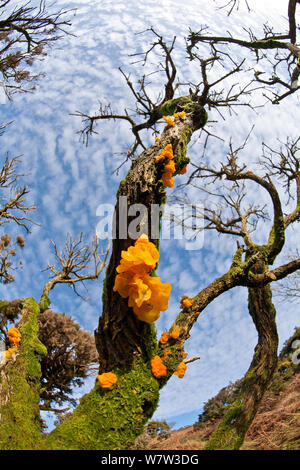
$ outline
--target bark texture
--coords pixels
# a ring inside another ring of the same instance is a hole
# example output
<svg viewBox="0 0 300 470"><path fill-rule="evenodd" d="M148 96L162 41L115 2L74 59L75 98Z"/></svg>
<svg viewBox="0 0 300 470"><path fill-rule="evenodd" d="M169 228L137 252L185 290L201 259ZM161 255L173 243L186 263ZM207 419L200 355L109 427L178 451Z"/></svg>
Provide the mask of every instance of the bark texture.
<svg viewBox="0 0 300 470"><path fill-rule="evenodd" d="M249 312L255 325L258 335L258 342L256 346L251 364L243 380L241 391L239 395L225 415L224 419L211 436L206 447L207 450L236 450L240 448L244 440L245 435L255 416L264 394L269 384L276 369L277 360L278 337L275 317L276 313L275 308L272 302L272 295L270 285L248 288L248 302ZM258 262L253 268L252 272L258 274L266 270L266 265L262 262Z"/></svg>

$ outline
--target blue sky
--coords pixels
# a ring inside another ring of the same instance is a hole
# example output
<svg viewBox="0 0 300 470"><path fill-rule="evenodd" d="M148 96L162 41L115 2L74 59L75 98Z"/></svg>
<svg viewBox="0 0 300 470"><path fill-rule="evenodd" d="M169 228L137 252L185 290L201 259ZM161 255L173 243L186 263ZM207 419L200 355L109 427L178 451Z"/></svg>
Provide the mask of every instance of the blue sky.
<svg viewBox="0 0 300 470"><path fill-rule="evenodd" d="M36 67L45 74L35 93L15 96L14 101L1 105L2 121L15 120L1 139L3 154L22 155L22 170L28 174L25 180L31 187L31 198L39 208L35 218L42 226L33 228L23 254L24 269L16 274L16 282L8 286L0 285L1 299L10 299L31 295L38 299L48 276L42 270L52 258L50 247L50 238L62 245L67 231L77 236L81 231L92 237L99 219L96 214L98 205L105 203L114 204L118 183L125 175L129 167L124 165L117 175L113 170L119 166L132 139L127 122L106 122L96 127L99 134L91 139L87 148L80 142L77 132L81 127L80 118L70 115L78 111L92 113L97 111L99 101L111 104L114 111L122 113L125 108L134 108L134 101L117 67L131 73L132 80L137 79L138 74L153 70L160 58L154 53L149 68L129 64L134 60L127 55L145 50L153 39L150 34L135 35L152 25L168 42L176 35L175 60L181 82L199 82L199 67L186 59L184 39L190 28L198 31L200 24L209 24L212 32L221 33L228 30L237 35L244 35L243 25L257 29L266 19L278 29L286 27L284 1L250 1L253 10L249 16L243 7L229 18L222 11L207 8L208 1L185 0L183 9L182 1L174 0L127 2L123 0L93 2L85 0L69 2L60 0L56 7L78 9L72 20L72 35L55 44L47 57ZM176 427L194 423L204 403L228 383L242 377L249 366L256 342L256 332L247 310L247 293L245 289L237 288L220 297L201 314L185 347L190 357L199 355L201 359L189 365L184 380L173 377L162 391L159 406L153 418L176 422ZM164 282L171 282L172 290L168 311L162 313L157 323L158 334L170 327L178 312L181 295L193 296L229 267L237 241L231 237L221 237L211 231L204 234L204 247L199 251L185 251L182 242L162 240L158 274ZM225 115L225 121L214 112L209 113L209 119L220 121L209 128L225 140L210 139L205 158L213 165L226 157L230 136L236 146L242 144L252 125L256 125L242 157L252 170L261 154L261 142L278 147L277 139L298 135L299 95L294 94L279 106L268 104L254 112L244 108L238 109L238 115ZM67 288L59 286L51 293L52 310L59 312L66 312L92 333L96 327L101 309L102 276L99 281L89 284L89 304L85 303ZM300 322L295 303L280 305L276 301L280 346ZM188 151L192 161L199 161L203 151L203 140L196 134ZM269 204L268 196L249 184L247 188L249 200ZM289 229L287 245L281 259L299 242L299 227ZM156 74L151 77L150 95L156 97L161 88L162 75ZM202 202L203 196L191 187L189 194L193 201ZM93 380L89 379L84 387L74 393L79 396L91 388ZM264 241L265 234L260 225L256 235L257 241ZM265 102L258 91L255 98L258 104ZM149 145L153 143L153 136L149 135L144 137ZM238 48L232 51L240 58ZM188 88L181 87L182 93L187 93ZM246 73L238 79L247 80Z"/></svg>

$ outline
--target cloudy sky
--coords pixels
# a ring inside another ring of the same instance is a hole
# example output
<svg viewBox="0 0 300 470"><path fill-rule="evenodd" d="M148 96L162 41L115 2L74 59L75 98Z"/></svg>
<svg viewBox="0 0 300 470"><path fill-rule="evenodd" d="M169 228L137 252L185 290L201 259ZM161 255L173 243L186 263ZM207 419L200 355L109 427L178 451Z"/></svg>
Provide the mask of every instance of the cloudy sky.
<svg viewBox="0 0 300 470"><path fill-rule="evenodd" d="M183 6L180 0L151 0L126 2L122 0L74 1L60 0L54 8L76 9L76 14L70 13L72 24L70 31L75 35L66 37L54 45L48 56L37 66L45 75L34 94L18 95L13 102L1 104L2 122L13 121L2 138L2 154L23 155L21 169L28 174L25 181L31 188L30 199L36 203L38 211L35 218L41 225L33 228L23 254L24 268L16 274L16 282L8 286L0 285L1 299L29 296L39 299L47 274L41 271L52 258L50 246L51 239L62 245L67 231L75 236L82 232L92 237L98 222L97 208L104 203L115 204L116 189L130 167L124 164L117 174L114 170L121 164L132 137L127 122L106 122L97 127L98 135L91 137L88 148L79 141L80 119L71 115L77 111L95 113L99 102L110 104L113 110L122 114L125 108L134 110L134 102L118 67L130 74L134 82L142 74L156 70L161 57L153 53L147 69L127 55L145 51L153 40L151 33L137 34L152 26L169 44L176 35L174 58L178 71L178 80L182 83L198 83L200 79L199 66L186 58L185 39L190 29L197 31L202 24L209 25L211 33L225 34L227 30L239 37L246 37L243 26L260 32L262 23L273 24L276 31L286 30L286 2L249 0L252 10L250 15L242 1L239 11L227 17L224 11L215 9L223 2L186 0ZM162 391L159 406L153 418L176 422L176 427L194 423L205 402L231 381L241 378L250 364L257 337L255 329L247 311L247 293L245 289L238 288L220 297L204 311L185 346L190 358L198 354L202 359L189 365L184 379L172 378ZM254 112L244 107L237 109L237 114L224 114L224 119L215 112L209 114L209 130L224 140L209 138L204 158L211 164L224 161L231 137L235 148L242 144L253 125L254 129L241 156L251 169L257 169L256 163L261 154L261 141L278 149L278 140L298 136L299 95L294 94L278 106L267 104ZM196 251L185 251L183 241L162 240L160 265L157 273L164 282L171 282L172 290L168 311L162 313L157 323L158 334L170 327L178 312L181 295L193 296L228 269L237 242L232 237L220 236L210 231L205 233L203 247ZM57 287L51 294L52 310L66 312L92 333L96 327L101 308L102 279L89 285L89 304L85 303L67 288ZM276 300L280 346L300 322L296 304L279 304ZM202 159L204 136L194 136L189 155L194 163ZM246 190L250 200L269 205L268 196L249 183ZM154 97L159 94L164 77L157 73L150 77L149 93ZM281 260L298 244L299 229L288 230L288 242ZM203 203L203 194L191 187L189 194L193 201ZM258 106L267 102L258 90L253 98ZM260 225L255 240L265 242L265 234ZM237 47L231 52L236 60L244 58ZM152 145L153 135L145 135L145 142ZM244 73L237 80L248 80L250 76ZM186 95L189 86L181 86L181 93ZM84 388L86 392L93 385L90 379ZM201 52L207 57L210 51L204 48ZM253 59L246 56L250 68ZM224 83L225 90L233 82Z"/></svg>

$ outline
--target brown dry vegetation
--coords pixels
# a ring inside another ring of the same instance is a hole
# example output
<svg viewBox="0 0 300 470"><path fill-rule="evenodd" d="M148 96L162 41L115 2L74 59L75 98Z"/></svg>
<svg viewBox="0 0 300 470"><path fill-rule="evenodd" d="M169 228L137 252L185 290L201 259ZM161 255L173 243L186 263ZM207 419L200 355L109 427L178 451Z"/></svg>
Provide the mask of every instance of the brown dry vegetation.
<svg viewBox="0 0 300 470"><path fill-rule="evenodd" d="M254 420L246 435L244 443L241 450L300 450L300 370L298 369L289 377L280 379L280 392L278 385L278 375L274 380L272 385L266 394ZM137 442L137 448L142 449L187 450L202 450L207 442L210 435L222 419L204 422L199 426L187 426L179 430L170 432L169 437L165 438L158 437L152 438L141 436Z"/></svg>

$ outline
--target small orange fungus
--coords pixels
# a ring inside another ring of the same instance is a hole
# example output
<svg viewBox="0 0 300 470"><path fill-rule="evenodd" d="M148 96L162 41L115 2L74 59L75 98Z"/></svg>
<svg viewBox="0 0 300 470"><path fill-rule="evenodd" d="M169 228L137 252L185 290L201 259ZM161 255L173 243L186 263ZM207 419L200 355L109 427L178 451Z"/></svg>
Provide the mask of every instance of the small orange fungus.
<svg viewBox="0 0 300 470"><path fill-rule="evenodd" d="M5 351L5 359L9 359L17 349L18 348L9 348L9 349Z"/></svg>
<svg viewBox="0 0 300 470"><path fill-rule="evenodd" d="M183 307L190 308L193 304L194 300L192 299L184 299L182 302L182 304L185 306Z"/></svg>
<svg viewBox="0 0 300 470"><path fill-rule="evenodd" d="M16 346L20 343L21 339L21 334L17 328L15 327L11 327L8 331L8 336L10 343L14 344Z"/></svg>
<svg viewBox="0 0 300 470"><path fill-rule="evenodd" d="M174 118L171 116L163 116L163 121L164 119L169 126L173 126L174 124Z"/></svg>
<svg viewBox="0 0 300 470"><path fill-rule="evenodd" d="M174 339L178 339L178 338L180 334L180 330L181 332L180 328L179 328L175 326L174 325L171 331L170 336L170 337Z"/></svg>
<svg viewBox="0 0 300 470"><path fill-rule="evenodd" d="M166 344L168 342L169 338L169 334L167 332L163 332L160 339L160 343L162 344Z"/></svg>
<svg viewBox="0 0 300 470"><path fill-rule="evenodd" d="M97 376L97 378L101 387L104 388L111 388L117 381L117 377L114 373L108 372L109 373L104 373L100 375Z"/></svg>
<svg viewBox="0 0 300 470"><path fill-rule="evenodd" d="M155 162L157 163L162 160L171 160L174 158L172 146L171 144L167 144L166 146L159 155L155 157Z"/></svg>
<svg viewBox="0 0 300 470"><path fill-rule="evenodd" d="M179 117L179 118L184 119L186 116L186 114L183 110L182 112L178 112L173 114L173 116L175 119Z"/></svg>
<svg viewBox="0 0 300 470"><path fill-rule="evenodd" d="M166 161L166 162L162 176L161 180L162 179L164 186L172 188L174 187L174 179L172 176L175 171L175 164L173 160L174 157L173 152L172 146L171 144L167 144L167 145L163 150L160 155L156 156L155 160L156 162L157 163L161 161Z"/></svg>
<svg viewBox="0 0 300 470"><path fill-rule="evenodd" d="M151 361L151 367L152 373L156 378L160 378L167 375L167 369L166 367L163 363L161 358L159 356L155 356Z"/></svg>
<svg viewBox="0 0 300 470"><path fill-rule="evenodd" d="M183 362L181 362L178 366L175 372L174 371L174 375L178 376L179 378L183 378L185 374L187 367L185 363Z"/></svg>

